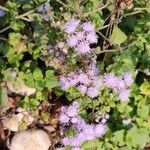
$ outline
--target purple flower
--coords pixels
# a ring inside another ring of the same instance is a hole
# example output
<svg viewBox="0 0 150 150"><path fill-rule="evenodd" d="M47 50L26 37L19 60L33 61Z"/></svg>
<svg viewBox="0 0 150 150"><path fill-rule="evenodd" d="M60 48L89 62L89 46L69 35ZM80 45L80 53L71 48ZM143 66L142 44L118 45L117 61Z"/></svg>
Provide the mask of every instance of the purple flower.
<svg viewBox="0 0 150 150"><path fill-rule="evenodd" d="M78 38L74 35L68 38L70 39L67 40L67 44L71 47L75 47L78 43Z"/></svg>
<svg viewBox="0 0 150 150"><path fill-rule="evenodd" d="M69 122L70 118L64 114L61 114L59 118L60 124L67 124Z"/></svg>
<svg viewBox="0 0 150 150"><path fill-rule="evenodd" d="M77 31L76 36L79 42L84 41L85 41L85 36L84 32L78 32Z"/></svg>
<svg viewBox="0 0 150 150"><path fill-rule="evenodd" d="M98 42L98 38L95 32L91 32L86 35L86 40L90 43L97 43Z"/></svg>
<svg viewBox="0 0 150 150"><path fill-rule="evenodd" d="M1 9L0 10L0 17L3 17L5 15L5 11Z"/></svg>
<svg viewBox="0 0 150 150"><path fill-rule="evenodd" d="M124 74L123 77L124 80L127 86L129 86L133 83L132 74L128 72Z"/></svg>
<svg viewBox="0 0 150 150"><path fill-rule="evenodd" d="M125 89L124 89L120 91L119 94L118 98L122 101L124 101L128 100L130 95L130 91Z"/></svg>
<svg viewBox="0 0 150 150"><path fill-rule="evenodd" d="M87 94L90 98L94 98L98 96L99 94L99 90L98 89L93 87L89 87L87 93Z"/></svg>
<svg viewBox="0 0 150 150"><path fill-rule="evenodd" d="M65 113L67 110L68 109L64 106L62 106L61 109L61 113Z"/></svg>
<svg viewBox="0 0 150 150"><path fill-rule="evenodd" d="M68 78L62 77L61 77L60 81L60 85L63 90L65 90L69 88L70 86L70 84L68 80L66 79Z"/></svg>
<svg viewBox="0 0 150 150"><path fill-rule="evenodd" d="M98 74L99 73L99 69L96 67L96 63L95 62L93 63L89 66L87 74L91 76L94 76Z"/></svg>
<svg viewBox="0 0 150 150"><path fill-rule="evenodd" d="M79 107L79 103L77 101L72 101L74 102L71 104L73 108L74 106L77 110Z"/></svg>
<svg viewBox="0 0 150 150"><path fill-rule="evenodd" d="M87 124L85 122L80 116L78 116L76 117L77 121L74 125L74 126L78 132L80 132L85 129Z"/></svg>
<svg viewBox="0 0 150 150"><path fill-rule="evenodd" d="M83 142L81 137L80 137L77 135L71 139L70 145L73 147L79 147L82 143Z"/></svg>
<svg viewBox="0 0 150 150"><path fill-rule="evenodd" d="M75 47L76 52L83 54L87 54L91 52L91 48L90 48L88 43L84 41L83 41L79 43L76 48Z"/></svg>
<svg viewBox="0 0 150 150"><path fill-rule="evenodd" d="M78 80L80 83L88 85L90 82L89 78L88 78L87 74L86 74L82 72L81 73L78 77Z"/></svg>
<svg viewBox="0 0 150 150"><path fill-rule="evenodd" d="M125 87L125 82L121 79L123 78L117 78L116 81L116 88L120 90L120 89L124 89Z"/></svg>
<svg viewBox="0 0 150 150"><path fill-rule="evenodd" d="M95 77L92 83L95 88L100 88L103 84L103 82L101 78L97 77Z"/></svg>
<svg viewBox="0 0 150 150"><path fill-rule="evenodd" d="M84 24L83 22L82 28L83 30L88 32L92 31L96 30L95 29L94 25L89 22L85 22Z"/></svg>
<svg viewBox="0 0 150 150"><path fill-rule="evenodd" d="M92 125L87 125L83 131L82 133L85 135L86 140L91 140L95 138L94 126Z"/></svg>
<svg viewBox="0 0 150 150"><path fill-rule="evenodd" d="M99 125L95 125L94 130L96 137L100 137L104 135L106 131L106 127L102 124L97 124Z"/></svg>
<svg viewBox="0 0 150 150"><path fill-rule="evenodd" d="M70 145L71 139L71 138L66 137L62 139L62 144L66 146L66 145Z"/></svg>
<svg viewBox="0 0 150 150"><path fill-rule="evenodd" d="M77 117L73 117L71 120L71 124L72 123L74 124L78 122L78 118Z"/></svg>
<svg viewBox="0 0 150 150"><path fill-rule="evenodd" d="M79 91L83 94L85 94L87 91L87 86L83 85L79 85L78 88Z"/></svg>
<svg viewBox="0 0 150 150"><path fill-rule="evenodd" d="M65 24L64 31L69 34L72 33L74 33L76 29L80 22L80 20L75 19L71 19L70 21Z"/></svg>
<svg viewBox="0 0 150 150"><path fill-rule="evenodd" d="M117 79L115 75L113 74L115 73L109 73L105 75L104 78L105 85L108 87L112 87L112 88L116 86L116 79Z"/></svg>
<svg viewBox="0 0 150 150"><path fill-rule="evenodd" d="M73 117L77 115L77 108L71 105L72 106L69 106L66 113L69 117Z"/></svg>

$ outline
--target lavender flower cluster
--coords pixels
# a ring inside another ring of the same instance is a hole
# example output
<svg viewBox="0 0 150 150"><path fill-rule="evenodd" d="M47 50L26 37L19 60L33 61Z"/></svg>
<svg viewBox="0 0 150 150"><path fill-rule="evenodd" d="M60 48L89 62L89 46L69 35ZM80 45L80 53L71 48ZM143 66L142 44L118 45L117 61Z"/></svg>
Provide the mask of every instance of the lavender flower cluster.
<svg viewBox="0 0 150 150"><path fill-rule="evenodd" d="M100 92L100 87L104 86L109 88L113 90L114 92L118 94L118 99L122 101L124 101L128 100L130 96L130 92L129 88L133 82L132 76L131 73L127 72L123 74L124 75L118 77L113 73L108 73L103 77L99 77L98 74L99 71L98 70L95 63L91 64L86 72L85 72L81 70L74 72L69 73L66 77L63 76L60 80L60 85L63 90L66 90L73 86L76 86L79 91L83 94L85 94L91 98L94 98L98 96Z"/></svg>
<svg viewBox="0 0 150 150"><path fill-rule="evenodd" d="M110 88L115 92L118 94L118 99L122 101L124 101L128 100L130 96L130 92L129 88L133 82L132 74L129 72L124 73L122 76L117 77L114 73L109 73L105 75L103 79L104 83L105 86Z"/></svg>
<svg viewBox="0 0 150 150"><path fill-rule="evenodd" d="M75 52L77 52L79 54L89 54L95 51L93 48L90 48L90 44L96 43L98 42L98 38L95 32L95 28L94 25L89 22L87 22L83 23L81 27L79 29L80 20L75 19L71 19L70 21L65 24L64 31L67 33L68 37L67 43L69 47L74 48Z"/></svg>
<svg viewBox="0 0 150 150"><path fill-rule="evenodd" d="M81 70L74 72L69 73L66 77L62 77L60 80L60 84L62 89L65 90L66 90L73 86L77 86L78 90L83 94L85 94L92 98L94 98L98 96L99 94L99 89L102 85L102 80L99 76L98 78L98 73L99 71L97 67L96 69L96 63L94 62L88 67L87 71L83 72L85 71Z"/></svg>
<svg viewBox="0 0 150 150"><path fill-rule="evenodd" d="M78 102L75 101L68 107L63 106L61 109L61 112L59 120L61 125L63 125L63 127L71 125L71 127L75 129L77 133L75 136L71 137L64 137L62 140L62 144L65 146L69 145L74 149L80 149L81 144L88 140L93 140L94 138L101 137L106 133L106 129L107 129L106 125L101 123L97 124L87 124L78 114L78 109L79 105Z"/></svg>

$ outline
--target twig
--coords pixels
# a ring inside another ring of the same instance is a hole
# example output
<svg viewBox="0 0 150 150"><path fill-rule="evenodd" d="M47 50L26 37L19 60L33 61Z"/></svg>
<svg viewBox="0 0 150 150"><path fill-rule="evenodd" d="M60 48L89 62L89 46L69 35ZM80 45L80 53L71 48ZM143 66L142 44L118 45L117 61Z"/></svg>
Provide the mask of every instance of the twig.
<svg viewBox="0 0 150 150"><path fill-rule="evenodd" d="M92 14L102 10L102 9L106 8L109 4L106 4L101 7L89 12L85 13L86 18L88 15L92 15Z"/></svg>
<svg viewBox="0 0 150 150"><path fill-rule="evenodd" d="M142 13L143 13L143 10L137 10L139 11L132 12L124 15L124 17L125 17L137 14Z"/></svg>
<svg viewBox="0 0 150 150"><path fill-rule="evenodd" d="M0 30L0 34L8 30L9 28L10 30L10 25L4 28L5 29Z"/></svg>
<svg viewBox="0 0 150 150"><path fill-rule="evenodd" d="M110 52L117 52L121 50L118 49L112 49L108 50L104 50L98 53L100 54Z"/></svg>
<svg viewBox="0 0 150 150"><path fill-rule="evenodd" d="M5 11L9 11L10 10L0 5L0 9Z"/></svg>
<svg viewBox="0 0 150 150"><path fill-rule="evenodd" d="M1 42L2 41L6 41L6 38L0 37Z"/></svg>
<svg viewBox="0 0 150 150"><path fill-rule="evenodd" d="M36 9L29 11L21 15L16 16L15 19L20 19L24 18L24 17L29 15L33 13L35 10Z"/></svg>
<svg viewBox="0 0 150 150"><path fill-rule="evenodd" d="M69 6L60 0L56 0L56 1L65 7L69 7Z"/></svg>

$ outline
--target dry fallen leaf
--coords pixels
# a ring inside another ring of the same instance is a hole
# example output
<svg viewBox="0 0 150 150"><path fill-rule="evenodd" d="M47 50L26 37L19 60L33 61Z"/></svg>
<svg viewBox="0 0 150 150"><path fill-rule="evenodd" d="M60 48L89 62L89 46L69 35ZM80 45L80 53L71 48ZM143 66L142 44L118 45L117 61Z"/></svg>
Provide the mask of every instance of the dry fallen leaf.
<svg viewBox="0 0 150 150"><path fill-rule="evenodd" d="M15 82L7 82L7 86L10 91L18 94L25 95L29 96L30 95L34 94L36 91L36 89L34 88L28 87L24 84L23 80L18 79L17 78Z"/></svg>

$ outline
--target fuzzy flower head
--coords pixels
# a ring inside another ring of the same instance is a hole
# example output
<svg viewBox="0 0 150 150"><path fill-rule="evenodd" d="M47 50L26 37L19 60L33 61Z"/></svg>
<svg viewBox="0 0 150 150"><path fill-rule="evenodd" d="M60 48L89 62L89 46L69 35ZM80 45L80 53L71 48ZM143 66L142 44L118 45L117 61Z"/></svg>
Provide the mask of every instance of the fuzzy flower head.
<svg viewBox="0 0 150 150"><path fill-rule="evenodd" d="M104 82L107 87L112 87L112 89L115 85L116 87L116 75L115 77L114 73L109 73L105 75L104 78Z"/></svg>
<svg viewBox="0 0 150 150"><path fill-rule="evenodd" d="M98 89L93 87L89 87L87 91L87 95L91 98L96 98L99 94L99 90Z"/></svg>
<svg viewBox="0 0 150 150"><path fill-rule="evenodd" d="M70 86L70 84L66 77L61 77L60 81L60 85L63 90L67 90Z"/></svg>
<svg viewBox="0 0 150 150"><path fill-rule="evenodd" d="M95 77L92 83L94 87L99 88L103 85L103 82L101 78L99 77Z"/></svg>
<svg viewBox="0 0 150 150"><path fill-rule="evenodd" d="M95 30L95 29L94 25L89 22L85 22L84 24L83 22L82 29L85 31L90 32Z"/></svg>
<svg viewBox="0 0 150 150"><path fill-rule="evenodd" d="M64 31L69 34L74 33L80 22L80 20L75 19L71 19L70 21L65 24Z"/></svg>
<svg viewBox="0 0 150 150"><path fill-rule="evenodd" d="M94 126L92 125L87 125L84 130L83 133L85 134L86 140L91 140L95 138Z"/></svg>
<svg viewBox="0 0 150 150"><path fill-rule="evenodd" d="M90 82L90 79L88 77L86 73L82 72L81 73L80 75L79 73L78 80L81 84L86 84L87 86Z"/></svg>
<svg viewBox="0 0 150 150"><path fill-rule="evenodd" d="M126 87L125 84L125 82L121 79L123 78L116 78L116 88L119 90L124 89Z"/></svg>
<svg viewBox="0 0 150 150"><path fill-rule="evenodd" d="M78 38L74 35L70 37L69 37L67 41L67 44L71 47L73 47L77 46L78 42Z"/></svg>
<svg viewBox="0 0 150 150"><path fill-rule="evenodd" d="M124 74L123 77L124 80L127 86L130 86L133 82L132 74L128 72Z"/></svg>
<svg viewBox="0 0 150 150"><path fill-rule="evenodd" d="M71 139L71 138L66 137L62 139L62 144L66 146L66 145L70 145Z"/></svg>
<svg viewBox="0 0 150 150"><path fill-rule="evenodd" d="M75 49L76 52L79 53L83 54L87 54L91 52L91 48L90 48L89 44L84 41L83 41L79 43Z"/></svg>
<svg viewBox="0 0 150 150"><path fill-rule="evenodd" d="M61 124L68 124L68 123L70 119L67 115L63 114L61 114L59 118L60 125Z"/></svg>
<svg viewBox="0 0 150 150"><path fill-rule="evenodd" d="M130 91L126 89L124 89L120 91L119 94L118 98L122 101L125 101L129 99L130 95Z"/></svg>
<svg viewBox="0 0 150 150"><path fill-rule="evenodd" d="M85 94L87 91L87 86L85 85L80 85L79 84L78 89L82 94Z"/></svg>
<svg viewBox="0 0 150 150"><path fill-rule="evenodd" d="M102 136L106 133L106 129L105 125L101 124L97 124L99 125L95 125L94 130L96 137L101 137Z"/></svg>
<svg viewBox="0 0 150 150"><path fill-rule="evenodd" d="M86 35L86 40L90 43L97 43L98 42L98 38L95 32L91 32Z"/></svg>
<svg viewBox="0 0 150 150"><path fill-rule="evenodd" d="M3 17L5 15L5 11L1 9L0 10L0 17Z"/></svg>
<svg viewBox="0 0 150 150"><path fill-rule="evenodd" d="M77 108L71 105L71 106L68 107L66 114L70 117L75 117L77 114Z"/></svg>

